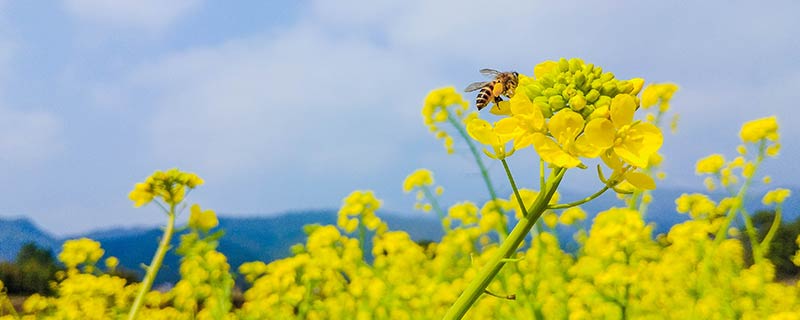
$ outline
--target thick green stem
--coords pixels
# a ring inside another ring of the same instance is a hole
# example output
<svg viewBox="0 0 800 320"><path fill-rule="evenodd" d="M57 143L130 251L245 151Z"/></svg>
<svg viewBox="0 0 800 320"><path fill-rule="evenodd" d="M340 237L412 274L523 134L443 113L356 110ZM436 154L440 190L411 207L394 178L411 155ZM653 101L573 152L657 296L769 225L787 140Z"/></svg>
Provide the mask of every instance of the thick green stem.
<svg viewBox="0 0 800 320"><path fill-rule="evenodd" d="M478 299L505 264L506 259L510 258L517 249L541 215L545 210L563 177L567 169L559 168L550 177L545 185L545 189L541 190L533 205L524 217L520 219L509 235L502 243L494 255L481 269L477 275L470 283L465 290L447 312L443 319L461 319L469 309Z"/></svg>
<svg viewBox="0 0 800 320"><path fill-rule="evenodd" d="M172 204L168 212L168 223L164 231L162 239L150 265L148 266L146 275L141 284L140 289L132 306L129 313L128 320L132 320L136 319L137 314L144 300L145 296L151 289L156 276L162 264L165 255L169 248L171 239L174 232L175 220L175 205Z"/></svg>

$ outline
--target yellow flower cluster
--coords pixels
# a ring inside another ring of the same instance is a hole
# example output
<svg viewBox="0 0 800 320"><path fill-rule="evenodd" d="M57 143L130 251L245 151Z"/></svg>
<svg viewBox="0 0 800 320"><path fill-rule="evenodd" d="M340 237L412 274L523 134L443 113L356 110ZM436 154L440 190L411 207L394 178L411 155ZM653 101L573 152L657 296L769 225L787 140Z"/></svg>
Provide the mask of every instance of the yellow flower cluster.
<svg viewBox="0 0 800 320"><path fill-rule="evenodd" d="M218 244L217 240L223 233L217 233L205 236L197 231L207 233L212 227L205 228L208 224L201 227L192 227L196 230L182 236L180 245L175 252L183 257L180 266L180 279L170 293L173 307L181 313L194 315L198 319L221 319L230 318L229 313L232 307L231 291L234 281L229 271L230 267L225 256L216 250ZM154 297L151 306L158 307L164 298L158 299Z"/></svg>
<svg viewBox="0 0 800 320"><path fill-rule="evenodd" d="M417 169L406 177L403 183L403 191L406 193L416 190L416 196L415 209L425 212L431 211L436 203L435 197L443 195L444 189L440 186L434 186L434 182L433 173L427 169Z"/></svg>
<svg viewBox="0 0 800 320"><path fill-rule="evenodd" d="M638 95L644 83L643 79L617 80L611 72L603 72L601 68L576 59L543 62L534 68L534 77L520 76L518 91L506 104L508 108L503 108L505 117L493 124L481 119L473 119L467 122L467 130L472 138L492 148L484 151L490 158L503 159L512 155L515 151L532 145L542 160L555 166L563 168L584 167L582 158L602 158L607 165L617 173L617 177L629 182L642 189L651 189L656 185L648 175L626 175L639 168L647 168L664 141L661 132L654 124L633 119L634 113L639 107ZM653 94L668 102L664 87L650 90L649 100ZM513 141L510 149L507 144Z"/></svg>
<svg viewBox="0 0 800 320"><path fill-rule="evenodd" d="M435 135L437 139L442 139L447 152L451 155L454 151L453 146L454 143L453 138L440 125L446 122L456 120L459 122L475 117L474 113L466 113L468 106L468 102L464 100L462 96L456 92L455 87L444 87L430 92L425 99L422 110L423 121L430 131Z"/></svg>
<svg viewBox="0 0 800 320"><path fill-rule="evenodd" d="M177 169L171 169L165 172L163 171L156 171L143 182L137 183L134 188L129 194L129 198L133 201L136 208L144 205L156 198L161 198L167 205L175 205L183 200L188 189L191 190L205 182L196 175L192 173L181 172Z"/></svg>
<svg viewBox="0 0 800 320"><path fill-rule="evenodd" d="M63 262L68 269L72 269L76 268L80 265L91 268L100 260L105 253L99 242L86 238L77 239L66 241L63 246L63 250L59 255L59 260Z"/></svg>
<svg viewBox="0 0 800 320"><path fill-rule="evenodd" d="M380 220L374 213L381 207L381 201L377 199L372 191L354 191L343 200L343 204L338 213L337 225L348 233L353 233L360 226L380 233L385 231L387 227L385 223Z"/></svg>
<svg viewBox="0 0 800 320"><path fill-rule="evenodd" d="M202 210L198 204L193 204L190 209L190 215L188 225L192 228L206 232L215 227L219 224L219 222L215 212L212 210Z"/></svg>

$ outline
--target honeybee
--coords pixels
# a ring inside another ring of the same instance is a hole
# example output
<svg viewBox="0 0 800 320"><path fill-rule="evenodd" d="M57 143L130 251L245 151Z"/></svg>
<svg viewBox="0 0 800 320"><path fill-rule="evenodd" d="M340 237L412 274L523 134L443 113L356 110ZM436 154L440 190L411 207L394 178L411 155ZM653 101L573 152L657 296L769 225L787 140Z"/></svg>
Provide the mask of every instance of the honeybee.
<svg viewBox="0 0 800 320"><path fill-rule="evenodd" d="M480 90L476 98L476 105L478 110L480 110L488 105L492 100L496 103L503 101L501 95L504 95L509 98L513 96L518 83L518 73L513 71L509 72L501 72L491 69L481 69L480 73L494 78L493 80L484 82L476 82L469 85L464 91L469 92L480 89Z"/></svg>

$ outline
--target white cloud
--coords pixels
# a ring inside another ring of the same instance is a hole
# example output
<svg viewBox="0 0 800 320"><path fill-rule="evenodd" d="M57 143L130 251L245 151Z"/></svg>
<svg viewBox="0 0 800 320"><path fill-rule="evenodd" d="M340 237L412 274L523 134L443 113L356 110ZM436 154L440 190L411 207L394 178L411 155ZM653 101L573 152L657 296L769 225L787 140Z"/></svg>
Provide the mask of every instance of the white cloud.
<svg viewBox="0 0 800 320"><path fill-rule="evenodd" d="M22 112L0 107L0 163L18 168L29 162L42 160L61 149L61 143L58 137L60 130L60 122L53 115L43 112Z"/></svg>
<svg viewBox="0 0 800 320"><path fill-rule="evenodd" d="M84 20L111 26L141 28L156 31L168 26L198 7L202 4L202 0L173 0L169 1L151 0L65 0L66 7L69 12Z"/></svg>
<svg viewBox="0 0 800 320"><path fill-rule="evenodd" d="M189 161L198 165L203 172L236 176L261 168L295 167L330 174L356 170L376 170L390 164L397 149L391 145L405 141L406 134L398 134L413 124L419 127L419 106L422 96L404 94L423 90L428 85L423 81L426 70L412 60L390 51L373 46L361 41L333 41L314 28L300 26L274 36L262 36L236 40L217 47L201 48L175 54L142 68L131 77L129 92L153 96L152 138L158 157L177 163Z"/></svg>

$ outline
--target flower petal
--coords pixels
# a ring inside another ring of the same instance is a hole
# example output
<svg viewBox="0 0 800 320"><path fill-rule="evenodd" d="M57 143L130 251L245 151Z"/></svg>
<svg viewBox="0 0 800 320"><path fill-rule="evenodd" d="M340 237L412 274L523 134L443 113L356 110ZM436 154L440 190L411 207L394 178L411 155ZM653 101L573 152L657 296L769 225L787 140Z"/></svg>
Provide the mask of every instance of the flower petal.
<svg viewBox="0 0 800 320"><path fill-rule="evenodd" d="M663 137L659 129L653 125L648 123L640 123L630 128L628 132L628 136L623 138L622 142L614 147L614 152L622 158L626 162L636 167L643 168L648 166L650 156L654 154L659 149L663 142Z"/></svg>
<svg viewBox="0 0 800 320"><path fill-rule="evenodd" d="M467 131L470 136L474 139L484 144L489 145L494 145L498 143L498 139L497 135L493 130L492 126L487 121L480 119L472 119L467 125Z"/></svg>
<svg viewBox="0 0 800 320"><path fill-rule="evenodd" d="M653 190L656 188L656 184L654 180L648 175L643 173L637 172L629 172L625 174L625 179L630 183L636 187L640 189L649 190Z"/></svg>
<svg viewBox="0 0 800 320"><path fill-rule="evenodd" d="M577 158L564 151L556 142L543 134L539 133L534 133L532 136L532 140L535 150L543 160L556 166L564 168L570 168L575 167L581 164L581 161Z"/></svg>
<svg viewBox="0 0 800 320"><path fill-rule="evenodd" d="M563 110L554 115L550 120L548 127L552 136L562 145L566 145L572 142L583 129L585 122L581 115L568 109L563 109Z"/></svg>
<svg viewBox="0 0 800 320"><path fill-rule="evenodd" d="M631 124L633 120L634 112L636 108L636 103L633 97L629 95L625 94L621 94L614 97L611 104L610 111L611 119L616 128L619 128L625 125Z"/></svg>
<svg viewBox="0 0 800 320"><path fill-rule="evenodd" d="M604 149L608 149L613 145L616 133L616 130L612 122L606 119L598 118L590 121L586 126L583 137L586 137L587 141L596 147Z"/></svg>

